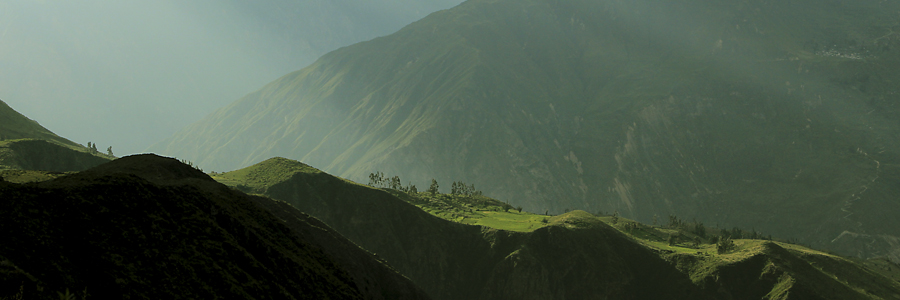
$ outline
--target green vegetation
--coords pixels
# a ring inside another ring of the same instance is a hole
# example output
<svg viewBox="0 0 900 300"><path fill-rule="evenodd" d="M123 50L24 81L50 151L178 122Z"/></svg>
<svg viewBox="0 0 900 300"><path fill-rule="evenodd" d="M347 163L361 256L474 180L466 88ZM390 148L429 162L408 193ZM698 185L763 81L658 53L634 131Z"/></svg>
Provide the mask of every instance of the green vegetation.
<svg viewBox="0 0 900 300"><path fill-rule="evenodd" d="M397 197L417 206L427 212L443 219L460 223L485 226L498 229L520 232L531 232L548 224L542 223L546 216L517 211L510 205L491 198L479 195L465 196L467 195L439 194L432 195L428 192L420 193L408 193L396 190L385 190Z"/></svg>
<svg viewBox="0 0 900 300"><path fill-rule="evenodd" d="M17 183L42 182L60 177L71 173L41 171L26 170L0 170L0 178L8 182Z"/></svg>
<svg viewBox="0 0 900 300"><path fill-rule="evenodd" d="M296 173L320 173L321 171L302 163L284 158L276 157L264 161L251 167L229 172L212 174L212 177L217 181L229 186L235 187L243 191L248 192L260 193L270 186L287 180Z"/></svg>
<svg viewBox="0 0 900 300"><path fill-rule="evenodd" d="M318 220L300 212L285 203L232 190L212 180L201 172L174 159L150 155L136 155L116 160L87 170L43 182L21 185L0 181L0 235L5 240L0 245L0 299L215 299L426 299L424 293L374 255L361 249ZM278 165L276 160L267 165Z"/></svg>
<svg viewBox="0 0 900 300"><path fill-rule="evenodd" d="M892 253L891 238L900 236L899 202L900 182L900 116L900 72L900 36L897 24L898 1L836 0L825 6L814 0L780 1L623 1L473 0L415 22L394 34L333 51L306 68L284 76L209 116L153 149L192 160L214 170L235 169L276 155L298 159L341 177L365 183L371 170L384 170L423 187L434 177L446 190L456 180L476 183L487 195L515 201L527 211L559 213L569 209L618 211L620 216L651 223L652 217L676 214L725 228L750 228L855 255L875 257ZM846 237L832 242L842 233L867 234L872 241Z"/></svg>
<svg viewBox="0 0 900 300"><path fill-rule="evenodd" d="M18 139L12 140L0 141L0 170L34 170L58 172L67 172L82 171L109 161L115 158L99 154L93 154L85 148L69 147L51 141L36 139Z"/></svg>
<svg viewBox="0 0 900 300"><path fill-rule="evenodd" d="M111 146L107 156L96 151L96 146L89 142L87 147L74 143L51 132L36 122L15 111L0 100L0 170L33 170L61 172L81 171L116 158L112 155ZM33 180L21 178L24 182Z"/></svg>
<svg viewBox="0 0 900 300"><path fill-rule="evenodd" d="M61 137L48 130L35 121L30 119L19 113L10 107L0 99L0 141L5 141L23 139L39 139L49 141L55 144L74 149L85 150L83 146Z"/></svg>
<svg viewBox="0 0 900 300"><path fill-rule="evenodd" d="M785 299L790 293L802 295L809 292L795 287L797 277L833 279L840 287L828 286L827 289L839 292L826 296L832 299L849 299L890 296L899 288L900 266L889 262L876 263L856 262L830 254L800 246L781 242L770 242L755 230L747 231L737 228L729 230L705 227L701 222L687 222L671 215L667 227L650 226L619 217L617 212L611 216L599 217L583 211L577 210L553 217L510 211L511 206L491 198L439 194L435 196L426 193L410 194L392 190L386 190L394 195L421 208L431 214L450 221L511 231L528 232L547 226L561 226L574 229L586 229L606 224L615 228L639 243L662 254L664 258L678 265L680 269L691 277L695 284L700 285L734 266L747 264L751 261L764 256L774 264L760 270L748 265L743 272L755 272L783 274L791 279L780 279L771 286L771 290L747 289L742 292L768 295L773 299ZM772 249L786 249L787 258L812 266L811 270L793 270L790 265L780 265L785 257L773 256ZM836 280L849 271L879 273L874 282L859 280ZM810 281L804 283L823 288L828 284ZM792 272L814 272L792 274Z"/></svg>
<svg viewBox="0 0 900 300"><path fill-rule="evenodd" d="M621 298L625 295L642 298L705 299L739 298L802 299L867 299L888 298L900 290L900 283L890 277L895 264L883 261L869 264L791 244L763 239L759 232L735 228L725 230L696 221L685 221L671 214L664 225L647 225L619 215L595 215L577 209L554 217L515 210L512 205L480 195L411 192L407 188L373 187L356 184L289 160L277 159L277 164L267 161L232 174L265 173L268 167L280 180L270 179L253 187L263 194L294 206L329 224L358 245L377 254L437 299L510 298L567 293L605 295L611 298ZM562 279L566 284L540 281L546 277ZM379 171L370 178L389 178ZM236 181L231 185L243 185L247 183Z"/></svg>

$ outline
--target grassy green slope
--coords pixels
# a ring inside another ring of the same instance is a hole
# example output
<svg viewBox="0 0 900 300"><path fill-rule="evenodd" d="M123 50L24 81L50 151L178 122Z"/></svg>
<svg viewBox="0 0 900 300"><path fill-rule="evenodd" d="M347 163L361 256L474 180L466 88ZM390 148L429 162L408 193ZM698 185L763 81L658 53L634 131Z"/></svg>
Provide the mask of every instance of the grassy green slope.
<svg viewBox="0 0 900 300"><path fill-rule="evenodd" d="M10 169L63 172L81 171L109 161L115 157L92 153L83 146L56 135L39 124L14 110L0 100L0 170Z"/></svg>
<svg viewBox="0 0 900 300"><path fill-rule="evenodd" d="M83 146L56 135L39 124L35 121L30 119L19 113L10 107L0 99L0 130L0 141L7 140L23 139L26 138L47 140L57 144L72 148L82 148Z"/></svg>
<svg viewBox="0 0 900 300"><path fill-rule="evenodd" d="M627 241L624 236L606 225L590 231L570 231L560 228L544 228L533 231L514 232L451 222L443 220L384 191L346 181L322 172L299 171L287 180L262 187L266 195L285 201L327 223L362 247L378 255L437 299L545 299L549 297L583 298L589 295L621 299L642 299L664 297L679 299L696 299L702 292L690 286L689 279L649 250ZM281 159L272 159L278 163L266 162L236 172L251 174L263 170L260 165L275 165L292 169L307 169L303 164L295 161L293 167L281 163ZM484 209L505 206L497 201L484 199L478 207ZM229 172L213 177L238 182L241 177ZM559 248L580 239L588 239L592 241L570 249ZM271 170L279 174L283 170Z"/></svg>
<svg viewBox="0 0 900 300"><path fill-rule="evenodd" d="M113 157L85 152L86 148L71 147L62 145L53 141L34 139L20 139L14 140L0 141L0 170L7 169L40 171L69 172L82 171L109 161L113 159Z"/></svg>
<svg viewBox="0 0 900 300"><path fill-rule="evenodd" d="M0 299L57 299L57 292L71 291L80 299L170 299L187 298L272 299L429 299L420 289L374 256L347 240L320 221L296 210L285 203L262 197L247 195L217 183L201 172L174 159L148 155L123 158L82 172L39 183L17 184L0 181L0 232L6 241L0 245Z"/></svg>
<svg viewBox="0 0 900 300"><path fill-rule="evenodd" d="M377 189L353 183L312 169L306 165L277 158L240 170L217 175L215 179L244 185L291 204L324 221L361 246L376 253L438 299L521 299L607 297L625 299L644 299L657 297L695 299L889 299L900 292L900 284L860 262L790 244L759 240L735 240L736 249L718 255L715 245L706 243L692 244L694 234L680 230L644 225L624 218L598 217L581 210L552 217L514 210L507 204L489 198L421 193L411 194L389 189ZM277 175L285 181L251 185L248 174L260 174L267 170L280 175L295 169L293 176ZM669 235L685 236L671 244L666 242ZM889 262L879 270L898 266Z"/></svg>
<svg viewBox="0 0 900 300"><path fill-rule="evenodd" d="M613 211L646 222L654 216L672 214L727 226L751 227L862 257L897 255L900 203L893 201L900 192L900 147L896 138L900 131L897 88L900 40L895 1L714 1L710 0L616 1L473 0L421 20L394 34L331 52L309 67L286 76L202 120L155 147L155 151L190 159L210 170L234 169L274 156L297 158L340 176L362 181L373 170L408 178L435 178L442 183L457 180L476 183L488 194L534 211L575 209Z"/></svg>

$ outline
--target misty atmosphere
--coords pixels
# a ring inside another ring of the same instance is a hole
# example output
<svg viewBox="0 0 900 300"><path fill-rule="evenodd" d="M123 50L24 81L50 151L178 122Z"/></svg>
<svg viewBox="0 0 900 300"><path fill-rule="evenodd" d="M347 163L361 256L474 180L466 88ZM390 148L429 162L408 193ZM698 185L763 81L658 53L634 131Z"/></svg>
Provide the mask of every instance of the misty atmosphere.
<svg viewBox="0 0 900 300"><path fill-rule="evenodd" d="M0 237L0 299L210 298L255 299L900 299L900 71L900 1L884 0L395 0L153 1L26 1L0 1Z"/></svg>
<svg viewBox="0 0 900 300"><path fill-rule="evenodd" d="M89 141L105 146L113 146L121 154L141 153L151 144L168 136L219 108L290 72L304 67L326 52L361 41L388 34L431 12L458 4L458 0L404 1L387 1L375 7L367 2L345 1L268 1L264 3L251 3L244 1L162 1L142 2L89 0L76 2L44 1L0 1L0 98L19 111L61 135L83 144Z"/></svg>

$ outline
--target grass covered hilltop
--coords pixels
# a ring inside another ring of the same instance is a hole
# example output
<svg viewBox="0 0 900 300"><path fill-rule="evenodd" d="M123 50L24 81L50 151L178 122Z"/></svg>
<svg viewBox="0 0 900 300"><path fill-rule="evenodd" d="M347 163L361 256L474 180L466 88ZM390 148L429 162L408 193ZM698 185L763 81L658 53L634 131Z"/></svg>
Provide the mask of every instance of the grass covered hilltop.
<svg viewBox="0 0 900 300"><path fill-rule="evenodd" d="M396 184L393 180L378 184L396 188L375 188L332 176L302 163L282 158L274 158L241 170L213 175L214 179L246 191L282 200L322 220L362 247L377 254L436 299L548 299L552 298L671 299L900 299L900 271L895 264L882 260L858 261L788 243L763 239L757 232L734 229L725 232L675 218L668 219L665 226L643 224L617 216L600 216L577 210L554 216L529 213L455 184L458 194L433 193Z"/></svg>

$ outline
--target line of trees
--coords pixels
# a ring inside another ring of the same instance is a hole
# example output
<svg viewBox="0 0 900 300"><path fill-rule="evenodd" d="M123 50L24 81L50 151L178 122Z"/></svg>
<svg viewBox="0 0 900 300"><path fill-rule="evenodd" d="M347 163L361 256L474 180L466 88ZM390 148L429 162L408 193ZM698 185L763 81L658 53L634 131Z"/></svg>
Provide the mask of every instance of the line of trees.
<svg viewBox="0 0 900 300"><path fill-rule="evenodd" d="M705 238L715 236L722 237L726 237L730 239L757 239L772 240L771 236L765 236L753 229L747 230L735 227L730 230L722 228L717 232L708 228L701 222L696 220L689 222L680 219L674 215L669 215L669 222L667 227L673 229L680 229L694 234L700 237Z"/></svg>
<svg viewBox="0 0 900 300"><path fill-rule="evenodd" d="M482 195L482 192L476 190L474 184L467 185L461 181L457 181L452 183L451 188L451 194L453 195L474 196L478 196Z"/></svg>
<svg viewBox="0 0 900 300"><path fill-rule="evenodd" d="M667 227L673 229L678 229L696 235L696 239L706 239L712 244L716 244L716 249L719 254L726 253L735 249L734 239L749 239L772 240L771 235L765 236L753 229L747 230L735 227L730 230L722 228L717 230L711 228L707 228L703 223L695 220L690 222L680 219L674 215L670 215ZM678 242L678 236L674 236L674 241ZM694 244L699 244L699 241L695 241ZM670 236L670 243L673 242Z"/></svg>
<svg viewBox="0 0 900 300"><path fill-rule="evenodd" d="M412 194L418 193L418 190L416 186L410 182L409 182L407 186L403 186L399 176L395 176L388 178L381 172L369 173L369 181L368 185L375 187L395 189L401 191Z"/></svg>
<svg viewBox="0 0 900 300"><path fill-rule="evenodd" d="M180 162L193 168L202 172L203 172L203 169L198 166L193 164L193 162L185 159L180 159Z"/></svg>
<svg viewBox="0 0 900 300"><path fill-rule="evenodd" d="M383 172L378 171L369 174L369 181L367 185L378 188L388 188L397 190L412 194L419 192L416 186L410 182L406 186L402 186L402 182L399 176L387 177ZM480 196L484 194L480 191L476 190L474 184L466 184L462 181L456 181L451 184L451 195L472 196ZM440 186L435 179L431 179L431 183L425 192L433 196L439 194L439 188Z"/></svg>
<svg viewBox="0 0 900 300"><path fill-rule="evenodd" d="M96 144L91 142L87 142L87 147L90 153L93 154L100 154ZM112 146L107 147L107 151L106 155L113 157L114 157Z"/></svg>

